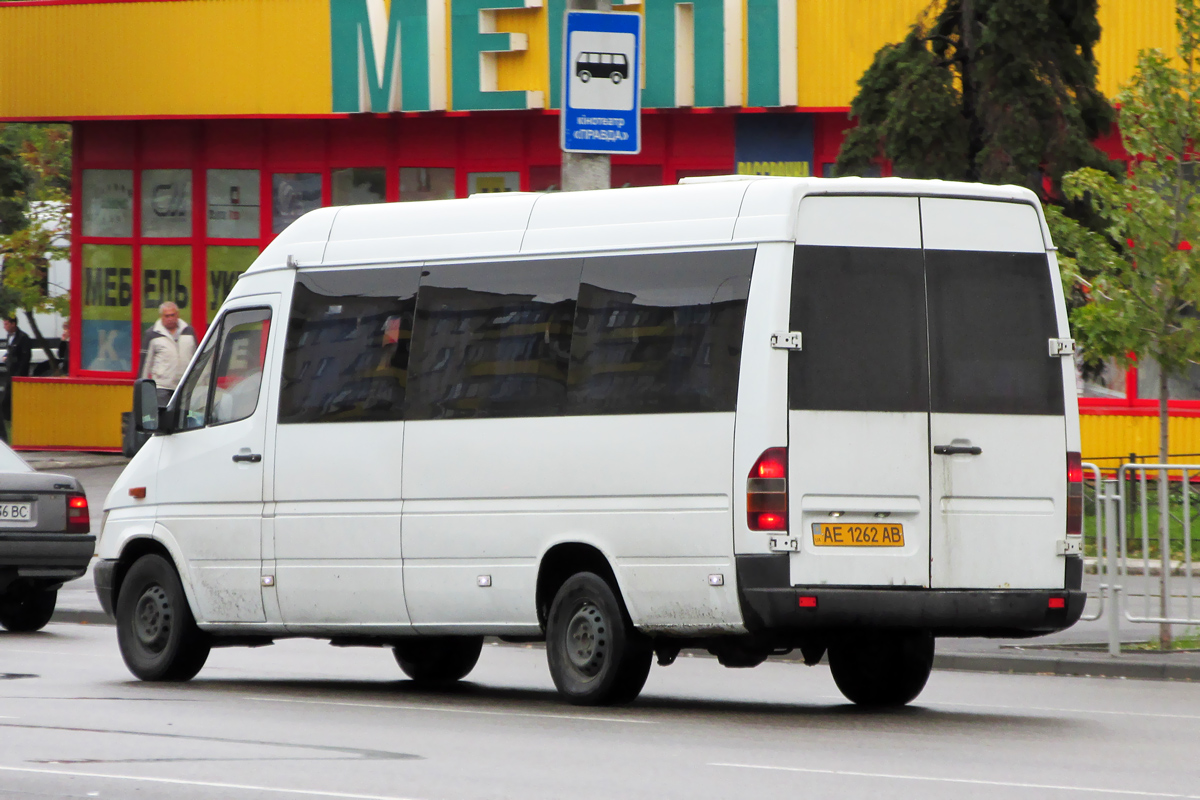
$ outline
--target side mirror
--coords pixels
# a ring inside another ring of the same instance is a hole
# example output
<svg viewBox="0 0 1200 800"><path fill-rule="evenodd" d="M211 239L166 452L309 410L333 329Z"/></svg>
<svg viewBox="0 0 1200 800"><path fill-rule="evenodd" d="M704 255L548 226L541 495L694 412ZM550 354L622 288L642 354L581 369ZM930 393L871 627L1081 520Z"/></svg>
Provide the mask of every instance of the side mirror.
<svg viewBox="0 0 1200 800"><path fill-rule="evenodd" d="M136 431L143 433L153 433L160 430L159 410L156 383L150 379L142 379L135 382L133 404L133 414Z"/></svg>

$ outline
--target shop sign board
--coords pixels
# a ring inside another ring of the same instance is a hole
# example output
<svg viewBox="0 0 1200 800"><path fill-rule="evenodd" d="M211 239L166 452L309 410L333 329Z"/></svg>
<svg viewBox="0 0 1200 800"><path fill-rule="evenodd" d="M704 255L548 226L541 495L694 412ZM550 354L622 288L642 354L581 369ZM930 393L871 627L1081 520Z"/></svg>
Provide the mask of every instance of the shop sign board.
<svg viewBox="0 0 1200 800"><path fill-rule="evenodd" d="M634 154L640 152L640 72L638 55L641 51L641 15L633 13L569 11L566 18L563 72L564 99L561 120L562 150L569 152L604 154Z"/></svg>

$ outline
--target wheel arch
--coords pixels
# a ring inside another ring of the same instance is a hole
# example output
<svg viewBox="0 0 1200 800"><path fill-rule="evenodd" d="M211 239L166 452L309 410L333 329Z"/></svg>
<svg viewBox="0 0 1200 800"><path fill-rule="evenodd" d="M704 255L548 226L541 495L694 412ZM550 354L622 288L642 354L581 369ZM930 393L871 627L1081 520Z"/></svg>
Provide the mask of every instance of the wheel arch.
<svg viewBox="0 0 1200 800"><path fill-rule="evenodd" d="M561 541L548 548L540 559L535 592L535 604L539 625L545 630L550 607L559 589L572 575L582 572L594 572L609 583L626 613L628 611L620 584L610 558L596 545L580 541Z"/></svg>
<svg viewBox="0 0 1200 800"><path fill-rule="evenodd" d="M186 597L194 615L196 607L184 563L173 544L158 535L161 526L155 525L154 535L143 535L132 537L123 544L114 569L111 592L112 607L115 611L123 582L129 570L136 561L145 555L159 555L169 562L174 568L179 576Z"/></svg>

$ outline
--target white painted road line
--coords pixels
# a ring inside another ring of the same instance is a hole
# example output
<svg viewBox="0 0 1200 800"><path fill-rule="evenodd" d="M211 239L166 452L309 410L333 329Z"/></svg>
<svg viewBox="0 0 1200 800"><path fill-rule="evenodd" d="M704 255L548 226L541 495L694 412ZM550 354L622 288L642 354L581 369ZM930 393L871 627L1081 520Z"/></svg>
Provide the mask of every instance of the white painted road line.
<svg viewBox="0 0 1200 800"><path fill-rule="evenodd" d="M501 711L426 705L349 702L261 697L246 698L254 701L301 704L417 711L456 713L499 716L507 716L575 720L583 721L640 724L659 724L656 720L633 719L629 718L529 712Z"/></svg>
<svg viewBox="0 0 1200 800"><path fill-rule="evenodd" d="M414 800L416 799L389 795L374 795L269 786L200 781L194 780L62 770L0 766L0 771L7 772L139 782L253 792L265 792L316 797L338 798L342 800Z"/></svg>
<svg viewBox="0 0 1200 800"><path fill-rule="evenodd" d="M717 767L789 772L847 777L974 785L1004 788L1050 790L1135 797L1172 798L1179 800L1200 800L1200 795L1093 787L1008 781L900 774L780 766L716 762L707 764L712 767Z"/></svg>

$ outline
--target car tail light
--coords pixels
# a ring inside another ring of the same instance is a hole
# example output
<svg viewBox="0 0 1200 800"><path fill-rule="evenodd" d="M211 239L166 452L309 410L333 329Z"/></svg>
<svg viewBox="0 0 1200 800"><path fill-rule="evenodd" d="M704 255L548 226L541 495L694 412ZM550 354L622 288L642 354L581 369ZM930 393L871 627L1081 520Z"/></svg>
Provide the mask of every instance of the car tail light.
<svg viewBox="0 0 1200 800"><path fill-rule="evenodd" d="M1083 471L1081 455L1079 452L1067 452L1067 498L1066 531L1067 535L1080 535L1082 531L1083 503Z"/></svg>
<svg viewBox="0 0 1200 800"><path fill-rule="evenodd" d="M85 495L81 493L67 495L67 523L66 530L70 533L90 533L90 517L88 503Z"/></svg>
<svg viewBox="0 0 1200 800"><path fill-rule="evenodd" d="M787 529L787 447L768 448L758 459L749 473L747 484L747 507L748 525L751 530L782 531Z"/></svg>

